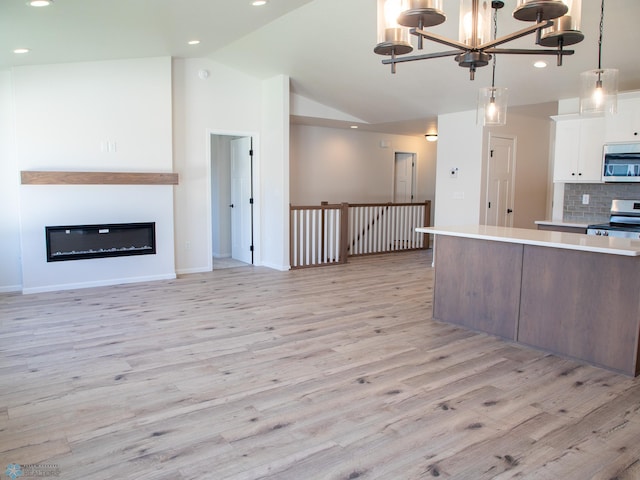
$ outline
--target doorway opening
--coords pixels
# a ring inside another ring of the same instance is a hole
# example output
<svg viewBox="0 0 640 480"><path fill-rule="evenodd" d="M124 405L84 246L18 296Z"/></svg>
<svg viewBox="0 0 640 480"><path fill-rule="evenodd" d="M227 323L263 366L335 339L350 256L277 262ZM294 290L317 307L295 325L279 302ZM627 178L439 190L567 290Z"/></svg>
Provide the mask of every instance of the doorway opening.
<svg viewBox="0 0 640 480"><path fill-rule="evenodd" d="M416 190L416 163L417 154L406 152L395 152L394 159L394 203L413 203Z"/></svg>
<svg viewBox="0 0 640 480"><path fill-rule="evenodd" d="M254 197L253 184L254 180L253 141L252 136L210 134L211 168L210 188L211 196L211 253L213 270L217 269L251 265L254 264Z"/></svg>

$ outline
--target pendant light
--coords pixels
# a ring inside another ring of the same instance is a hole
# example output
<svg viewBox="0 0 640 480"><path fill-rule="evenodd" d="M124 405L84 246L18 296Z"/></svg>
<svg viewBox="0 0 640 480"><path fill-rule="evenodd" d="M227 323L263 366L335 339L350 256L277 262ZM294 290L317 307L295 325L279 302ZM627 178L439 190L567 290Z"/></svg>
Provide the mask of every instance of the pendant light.
<svg viewBox="0 0 640 480"><path fill-rule="evenodd" d="M507 88L501 87L495 87L496 55L493 55L492 76L492 82L491 87L485 87L480 89L479 93L477 115L477 123L480 123L480 117L484 126L502 126L506 124L507 106ZM493 17L493 39L497 38L497 11L504 6L504 1L493 0L491 5L494 10Z"/></svg>
<svg viewBox="0 0 640 480"><path fill-rule="evenodd" d="M598 52L598 67L599 68L581 73L580 114L587 115L600 115L606 112L612 114L617 113L618 69L602 69L602 51L604 8L604 0L602 0L600 18Z"/></svg>

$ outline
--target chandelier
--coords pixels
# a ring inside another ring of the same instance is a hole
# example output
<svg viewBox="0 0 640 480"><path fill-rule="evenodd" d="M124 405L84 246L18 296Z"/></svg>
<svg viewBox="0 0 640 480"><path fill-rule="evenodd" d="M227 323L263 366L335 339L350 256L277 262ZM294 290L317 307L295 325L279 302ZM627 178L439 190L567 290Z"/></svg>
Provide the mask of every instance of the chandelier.
<svg viewBox="0 0 640 480"><path fill-rule="evenodd" d="M474 79L476 68L488 65L494 54L556 55L558 66L562 65L563 56L575 53L563 47L581 42L584 37L579 28L581 13L581 0L518 0L513 15L518 20L534 23L528 27L498 38L491 38L491 10L505 6L503 1L460 0L459 39L455 40L425 30L425 28L441 24L446 20L443 8L443 0L378 0L378 42L374 49L375 53L391 57L383 60L382 64L390 64L392 73L396 73L396 64L406 62L452 56L460 67L469 68L470 80ZM425 39L453 48L446 51L413 55L406 55L413 51L410 35L417 37L417 48L421 50ZM501 45L532 33L536 34L536 45L549 48L517 49L497 48Z"/></svg>

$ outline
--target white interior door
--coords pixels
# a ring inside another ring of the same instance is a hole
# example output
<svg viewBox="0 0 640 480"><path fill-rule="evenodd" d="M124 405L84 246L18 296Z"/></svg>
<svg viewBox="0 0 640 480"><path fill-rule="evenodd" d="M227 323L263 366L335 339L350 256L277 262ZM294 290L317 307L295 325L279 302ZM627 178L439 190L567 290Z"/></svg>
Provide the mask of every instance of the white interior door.
<svg viewBox="0 0 640 480"><path fill-rule="evenodd" d="M251 137L244 137L231 141L231 236L232 258L247 263L252 263L252 197L251 180L252 176Z"/></svg>
<svg viewBox="0 0 640 480"><path fill-rule="evenodd" d="M415 186L415 153L410 153L396 152L395 155L394 182L394 203L410 203L413 201Z"/></svg>
<svg viewBox="0 0 640 480"><path fill-rule="evenodd" d="M485 225L504 226L512 227L513 223L514 181L514 162L515 139L504 137L491 137L487 174L487 200L485 218Z"/></svg>

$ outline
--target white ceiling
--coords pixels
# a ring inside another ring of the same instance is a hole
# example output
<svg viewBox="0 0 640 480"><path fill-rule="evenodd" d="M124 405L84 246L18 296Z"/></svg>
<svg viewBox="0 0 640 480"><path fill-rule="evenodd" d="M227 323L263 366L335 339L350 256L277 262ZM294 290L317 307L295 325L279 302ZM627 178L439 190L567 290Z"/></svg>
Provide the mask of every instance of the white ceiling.
<svg viewBox="0 0 640 480"><path fill-rule="evenodd" d="M373 53L376 36L376 0L271 0L266 7L252 7L249 0L58 0L51 7L29 8L26 0L0 0L0 68L23 65L157 56L208 57L260 78L282 73L291 76L292 91L362 120L362 129L413 134L425 133L438 114L475 108L478 88L491 84L491 66L478 69L475 81L470 81L468 71L459 67L451 57L400 64L395 75L381 63L382 57ZM579 72L596 67L600 0L582 0L582 25L585 41L574 46L576 55L565 57L563 67L555 67L555 57L545 57L550 65L545 69L533 69L532 64L539 56L498 55L496 85L509 87L509 104L515 106L545 103L579 95ZM640 43L640 30L636 24L640 14L640 0L606 0L602 67L620 69L620 90L640 90L640 56L635 49ZM459 1L444 0L447 22L431 29L436 33L457 39ZM506 0L506 6L499 12L498 35L504 35L528 26L510 17L517 0ZM534 48L532 35L502 46L506 48ZM450 49L426 41L424 53ZM32 50L24 56L12 53L16 47L27 47ZM202 42L196 46L187 46L187 41L196 38Z"/></svg>

